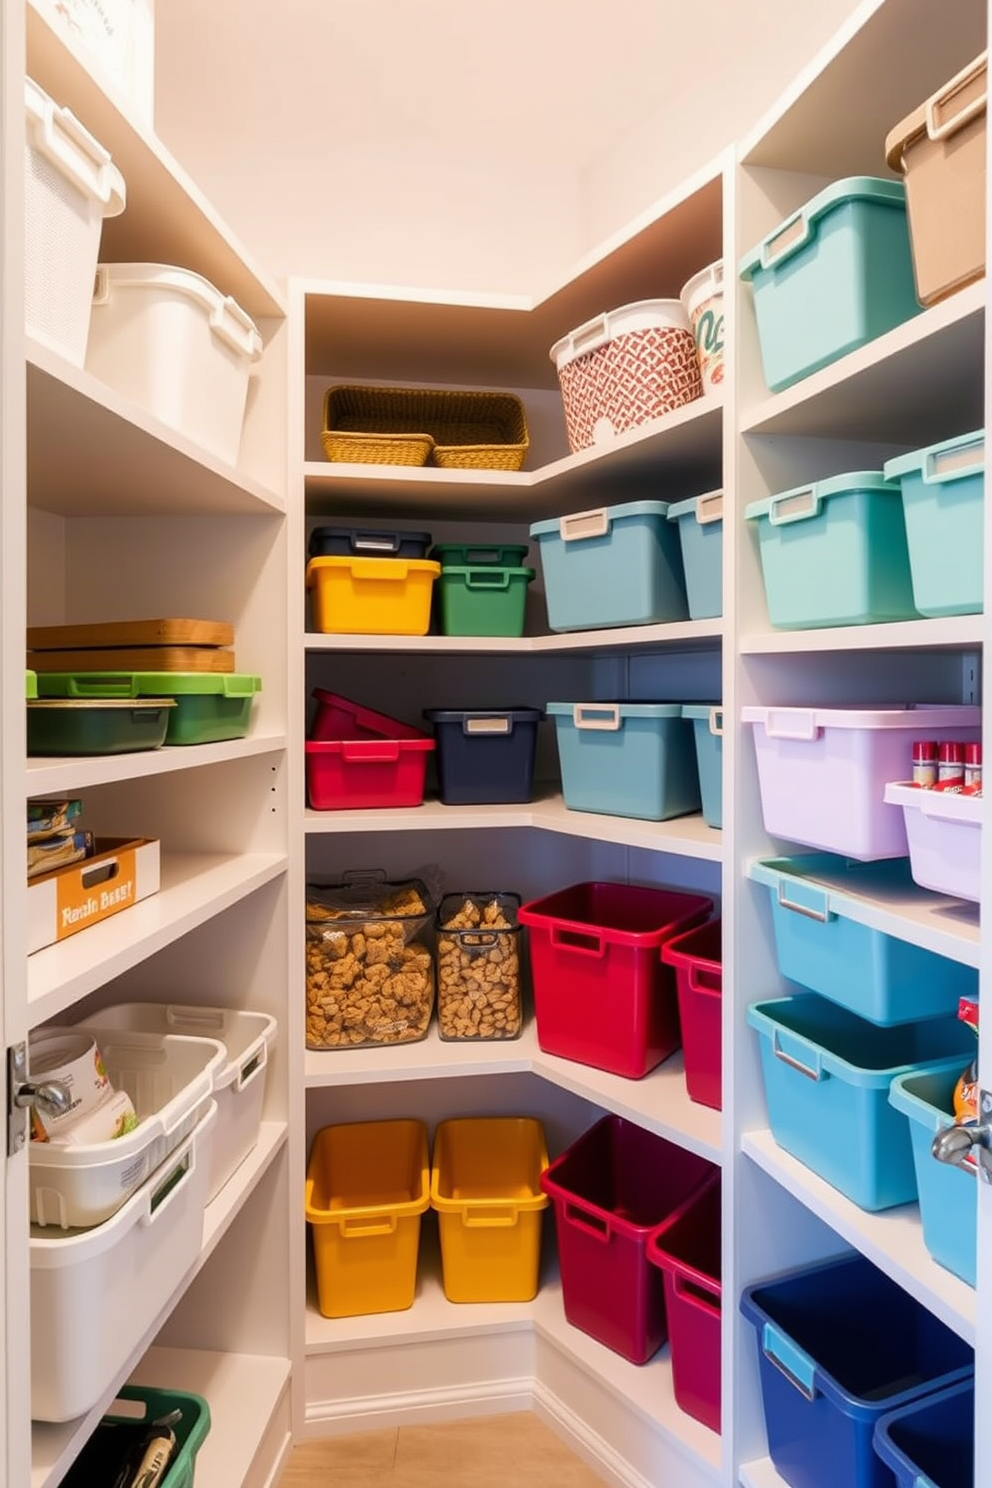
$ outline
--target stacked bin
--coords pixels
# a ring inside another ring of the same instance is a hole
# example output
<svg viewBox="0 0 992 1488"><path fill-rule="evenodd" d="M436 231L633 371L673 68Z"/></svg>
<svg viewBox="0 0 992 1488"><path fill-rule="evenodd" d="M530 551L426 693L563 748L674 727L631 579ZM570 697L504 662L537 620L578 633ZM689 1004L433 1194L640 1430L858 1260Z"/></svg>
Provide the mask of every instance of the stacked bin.
<svg viewBox="0 0 992 1488"><path fill-rule="evenodd" d="M535 577L535 569L523 566L528 550L526 546L507 544L439 544L432 549L431 558L441 564L441 571L437 583L439 628L443 635L453 636L521 637L524 633L528 587Z"/></svg>
<svg viewBox="0 0 992 1488"><path fill-rule="evenodd" d="M430 533L398 531L367 531L348 528L316 528L309 539L306 587L311 592L313 628L321 633L427 635L430 625L433 586L441 570L440 564L424 557L431 540Z"/></svg>

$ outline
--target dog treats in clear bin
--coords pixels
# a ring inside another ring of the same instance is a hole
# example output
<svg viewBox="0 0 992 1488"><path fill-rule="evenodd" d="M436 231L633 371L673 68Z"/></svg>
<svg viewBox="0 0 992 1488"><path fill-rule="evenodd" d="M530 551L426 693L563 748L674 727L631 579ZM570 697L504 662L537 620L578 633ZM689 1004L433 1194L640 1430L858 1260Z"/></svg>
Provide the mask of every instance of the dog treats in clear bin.
<svg viewBox="0 0 992 1488"><path fill-rule="evenodd" d="M520 948L521 928L516 919L521 897L507 892L448 894L441 902L437 916L438 1030L443 1041L515 1039L522 1030L522 970Z"/></svg>

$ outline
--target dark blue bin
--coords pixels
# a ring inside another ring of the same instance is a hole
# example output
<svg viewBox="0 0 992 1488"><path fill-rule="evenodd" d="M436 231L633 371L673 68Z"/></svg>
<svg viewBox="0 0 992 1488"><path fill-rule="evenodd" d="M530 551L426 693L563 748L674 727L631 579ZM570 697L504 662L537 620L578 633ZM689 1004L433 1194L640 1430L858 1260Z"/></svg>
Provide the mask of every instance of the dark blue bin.
<svg viewBox="0 0 992 1488"><path fill-rule="evenodd" d="M973 1349L860 1254L803 1268L745 1289L740 1311L756 1328L762 1401L770 1456L789 1488L895 1488L893 1469L874 1452L873 1432L880 1417L947 1386L967 1380L974 1367Z"/></svg>
<svg viewBox="0 0 992 1488"><path fill-rule="evenodd" d="M891 1470L898 1488L974 1488L974 1429L975 1391L972 1379L929 1396L902 1409L885 1415L875 1425L874 1440L876 1453Z"/></svg>
<svg viewBox="0 0 992 1488"><path fill-rule="evenodd" d="M430 532L349 528L333 526L322 526L312 529L308 543L308 557L342 556L406 558L419 560L425 557L432 540Z"/></svg>
<svg viewBox="0 0 992 1488"><path fill-rule="evenodd" d="M439 798L445 805L528 803L533 797L535 756L538 724L544 715L540 709L512 708L510 709L426 710L423 716L434 726Z"/></svg>

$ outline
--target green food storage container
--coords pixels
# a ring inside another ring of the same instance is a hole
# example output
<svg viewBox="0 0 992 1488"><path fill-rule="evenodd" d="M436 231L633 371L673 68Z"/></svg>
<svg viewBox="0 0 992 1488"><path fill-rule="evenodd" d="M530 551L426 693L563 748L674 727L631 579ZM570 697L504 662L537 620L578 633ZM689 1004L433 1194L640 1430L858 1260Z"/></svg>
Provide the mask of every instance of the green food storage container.
<svg viewBox="0 0 992 1488"><path fill-rule="evenodd" d="M176 1439L174 1453L160 1484L160 1488L193 1488L196 1456L209 1431L211 1422L208 1402L200 1395L148 1387L125 1385L82 1449L64 1481L64 1488L93 1488L93 1484L114 1481L114 1473L110 1465L119 1462L122 1449L118 1442L122 1426L126 1431L131 1425L140 1428L168 1417L175 1411L181 1411L180 1419L171 1426Z"/></svg>
<svg viewBox="0 0 992 1488"><path fill-rule="evenodd" d="M27 701L27 755L32 756L70 756L112 754L158 748L165 742L170 715L176 706L172 698L151 697L139 700L116 698L43 698Z"/></svg>
<svg viewBox="0 0 992 1488"><path fill-rule="evenodd" d="M488 565L476 567L444 566L437 582L442 633L449 636L495 636L520 637L524 633L527 587L535 578L535 569L529 568Z"/></svg>
<svg viewBox="0 0 992 1488"><path fill-rule="evenodd" d="M44 673L39 676L39 687L43 696L76 699L143 699L151 696L171 698L176 704L169 714L165 743L169 745L195 745L241 738L248 732L253 697L261 688L261 678L253 675L180 672L143 673L121 672Z"/></svg>

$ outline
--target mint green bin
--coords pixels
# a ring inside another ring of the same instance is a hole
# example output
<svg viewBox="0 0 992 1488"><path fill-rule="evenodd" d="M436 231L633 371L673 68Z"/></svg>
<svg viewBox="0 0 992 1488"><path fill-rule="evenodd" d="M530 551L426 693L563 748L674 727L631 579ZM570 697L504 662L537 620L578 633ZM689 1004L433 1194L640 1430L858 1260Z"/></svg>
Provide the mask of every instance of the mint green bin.
<svg viewBox="0 0 992 1488"><path fill-rule="evenodd" d="M739 265L740 278L751 283L765 380L772 391L782 390L908 320L921 310L916 298L903 183L882 178L852 177L837 181L783 221Z"/></svg>
<svg viewBox="0 0 992 1488"><path fill-rule="evenodd" d="M176 707L170 709L165 745L195 745L243 738L248 731L253 698L261 688L261 678L253 675L180 672L145 673L105 672L39 673L38 685L41 696L80 699L162 697L175 699Z"/></svg>
<svg viewBox="0 0 992 1488"><path fill-rule="evenodd" d="M745 517L756 524L769 620L775 628L796 629L877 623L917 618L900 488L876 471L848 473L792 489L746 506Z"/></svg>
<svg viewBox="0 0 992 1488"><path fill-rule="evenodd" d="M901 487L915 606L926 617L981 613L983 606L983 575L985 444L984 429L938 443L887 462L884 469L886 479L898 481Z"/></svg>

